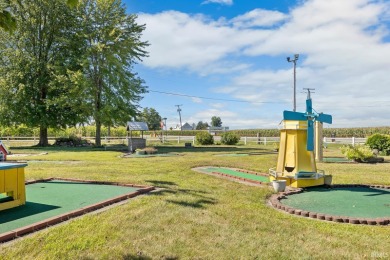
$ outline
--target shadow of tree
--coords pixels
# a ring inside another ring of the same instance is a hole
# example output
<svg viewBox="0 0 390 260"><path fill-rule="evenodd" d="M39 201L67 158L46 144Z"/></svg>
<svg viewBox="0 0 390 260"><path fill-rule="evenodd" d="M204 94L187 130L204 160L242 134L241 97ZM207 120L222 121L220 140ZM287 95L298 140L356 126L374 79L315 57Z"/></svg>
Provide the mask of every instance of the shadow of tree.
<svg viewBox="0 0 390 260"><path fill-rule="evenodd" d="M167 202L186 207L201 208L205 208L205 206L210 205L216 204L218 202L216 199L206 195L210 193L202 190L186 189L177 189L178 185L176 183L167 181L147 180L148 183L150 183L156 187L161 188L156 191L149 194L152 196L160 196L168 194L175 195L189 195L198 199L194 201L186 200L176 200L166 199Z"/></svg>
<svg viewBox="0 0 390 260"><path fill-rule="evenodd" d="M122 259L125 260L149 260L153 259L153 258L146 256L142 255L138 255L126 254L122 256ZM164 260L175 260L179 259L179 257L173 256L164 256L164 255L159 258L159 259Z"/></svg>
<svg viewBox="0 0 390 260"><path fill-rule="evenodd" d="M199 208L205 208L206 205L211 205L216 204L217 201L216 200L211 198L212 199L200 199L193 202L185 201L165 200L167 201L167 202L182 206L186 207Z"/></svg>

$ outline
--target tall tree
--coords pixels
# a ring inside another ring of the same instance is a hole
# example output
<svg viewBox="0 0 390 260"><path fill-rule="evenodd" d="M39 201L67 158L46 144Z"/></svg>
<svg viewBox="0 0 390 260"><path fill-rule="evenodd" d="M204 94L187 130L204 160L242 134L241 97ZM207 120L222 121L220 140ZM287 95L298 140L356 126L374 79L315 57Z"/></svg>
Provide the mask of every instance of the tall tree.
<svg viewBox="0 0 390 260"><path fill-rule="evenodd" d="M157 111L153 108L146 108L148 107L144 108L139 117L137 117L137 120L147 123L149 130L160 130L161 128L161 124L162 118Z"/></svg>
<svg viewBox="0 0 390 260"><path fill-rule="evenodd" d="M138 77L137 74L132 72L134 64L147 55L144 49L148 44L140 40L144 26L136 24L136 15L127 15L125 9L120 0L82 0L78 6L81 31L78 33L81 37L82 43L80 47L85 54L83 58L84 73L88 82L87 100L90 104L91 108L91 115L95 121L96 129L96 145L101 145L101 128L102 124L111 125L124 123L136 115L141 95L146 92L143 80Z"/></svg>
<svg viewBox="0 0 390 260"><path fill-rule="evenodd" d="M222 122L220 117L214 116L211 118L211 126L214 127L220 127L222 126Z"/></svg>
<svg viewBox="0 0 390 260"><path fill-rule="evenodd" d="M80 116L84 107L83 103L80 98L83 92L82 85L83 75L79 71L75 57L79 56L78 50L72 40L74 36L72 29L76 22L69 9L63 0L47 0L21 1L9 1L9 11L15 15L18 25L12 35L0 30L0 105L1 123L8 125L23 123L30 127L40 127L40 138L39 145L44 146L48 145L47 127L64 127L70 124L75 124L81 120Z"/></svg>
<svg viewBox="0 0 390 260"><path fill-rule="evenodd" d="M197 125L196 126L196 130L204 130L208 128L206 127L210 127L209 126L207 122L199 121Z"/></svg>
<svg viewBox="0 0 390 260"><path fill-rule="evenodd" d="M10 3L13 1L7 0L9 1L4 1L0 2L0 28L2 28L6 31L12 31L16 29L16 19L11 13L8 9L10 8ZM79 1L80 0L66 0L67 5L71 7L74 7L78 5ZM7 2L9 3L4 3Z"/></svg>

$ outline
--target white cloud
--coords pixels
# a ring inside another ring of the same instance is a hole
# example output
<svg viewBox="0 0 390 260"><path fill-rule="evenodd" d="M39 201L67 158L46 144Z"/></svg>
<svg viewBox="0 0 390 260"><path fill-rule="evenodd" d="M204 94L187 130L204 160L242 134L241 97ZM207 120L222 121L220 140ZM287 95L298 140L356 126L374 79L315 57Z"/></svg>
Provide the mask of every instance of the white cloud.
<svg viewBox="0 0 390 260"><path fill-rule="evenodd" d="M203 102L201 98L194 97L190 98L192 99L192 102L197 103L202 103Z"/></svg>
<svg viewBox="0 0 390 260"><path fill-rule="evenodd" d="M277 11L272 11L261 9L254 9L254 10L234 18L231 21L235 27L243 28L258 27L262 27L271 26L281 22L287 19L289 17L285 14Z"/></svg>
<svg viewBox="0 0 390 260"><path fill-rule="evenodd" d="M240 30L224 25L217 21L211 21L206 17L199 15L194 16L174 11L169 11L153 15L149 14L139 14L138 22L142 24L146 24L146 29L142 38L151 44L148 49L150 57L145 59L143 64L152 68L184 68L204 74L213 73L226 73L247 68L248 66L244 64L237 64L233 61L227 62L222 61L230 54L237 54L243 48L255 40L265 39L269 33L266 31L255 34L254 36L250 30Z"/></svg>
<svg viewBox="0 0 390 260"><path fill-rule="evenodd" d="M203 4L216 3L218 4L231 5L233 4L233 0L207 0L201 3Z"/></svg>
<svg viewBox="0 0 390 260"><path fill-rule="evenodd" d="M218 87L217 91L239 99L252 102L273 101L291 102L292 97L292 64L288 65L284 57L297 53L301 53L297 69L298 109L303 110L305 95L299 93L302 88L316 88L316 92L313 96L315 108L319 111L333 114L335 126L367 126L390 125L390 114L382 112L389 109L387 94L390 81L388 70L390 66L390 43L384 39L389 36L390 3L382 1L360 0L341 1L337 0L309 0L291 10L288 14L272 11L257 9L229 20L221 19L215 21L203 16L194 16L172 11L154 15L144 14L139 15L140 22L147 25L144 38L152 44L150 48L150 57L145 61L145 65L154 68L171 68L180 69L184 68L203 75L219 73L231 73L232 79L227 85ZM239 57L249 57L260 59L271 56L281 58L279 69L257 65L246 61L242 62ZM210 113L224 111L210 109L196 115L196 119L205 116L211 119ZM223 120L231 120L236 124L238 115L230 111ZM241 125L255 124L253 119L247 117ZM259 119L256 124L267 125Z"/></svg>

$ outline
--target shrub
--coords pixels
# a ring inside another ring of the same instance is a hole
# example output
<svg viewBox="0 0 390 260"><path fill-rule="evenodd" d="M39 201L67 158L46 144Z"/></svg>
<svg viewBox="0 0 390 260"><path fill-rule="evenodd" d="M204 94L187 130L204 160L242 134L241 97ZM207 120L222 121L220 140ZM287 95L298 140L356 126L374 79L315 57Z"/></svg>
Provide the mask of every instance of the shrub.
<svg viewBox="0 0 390 260"><path fill-rule="evenodd" d="M54 145L57 146L85 146L92 145L86 140L84 140L79 137L72 135L68 137L60 137L55 139L55 141Z"/></svg>
<svg viewBox="0 0 390 260"><path fill-rule="evenodd" d="M221 135L221 143L227 145L234 145L238 143L240 139L240 137L236 134L232 132L226 132Z"/></svg>
<svg viewBox="0 0 390 260"><path fill-rule="evenodd" d="M385 154L389 154L390 152L390 137L389 135L379 134L376 134L369 136L366 142L366 146L367 145L372 149L376 149L385 153Z"/></svg>
<svg viewBox="0 0 390 260"><path fill-rule="evenodd" d="M345 155L347 159L352 160L359 162L367 162L369 159L374 157L373 150L372 152L371 148L365 145L358 145L354 146L349 145L341 147L341 152Z"/></svg>
<svg viewBox="0 0 390 260"><path fill-rule="evenodd" d="M196 139L197 143L201 144L202 145L210 145L214 143L214 140L212 135L207 132L198 132L196 135Z"/></svg>

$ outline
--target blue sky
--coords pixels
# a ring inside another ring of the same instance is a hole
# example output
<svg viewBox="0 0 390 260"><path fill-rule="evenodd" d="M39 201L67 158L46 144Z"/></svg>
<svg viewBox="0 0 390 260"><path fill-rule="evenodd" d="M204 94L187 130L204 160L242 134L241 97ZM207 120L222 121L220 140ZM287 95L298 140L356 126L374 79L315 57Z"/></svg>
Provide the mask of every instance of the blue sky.
<svg viewBox="0 0 390 260"><path fill-rule="evenodd" d="M265 128L277 128L282 118L282 111L293 109L293 64L287 62L286 57L300 54L297 64L297 111L304 111L306 95L302 92L302 88L316 88L312 96L314 110L333 115L333 125L328 127L390 126L390 2L370 0L309 0L305 1L279 0L264 0L260 1L246 0L124 0L128 12L138 14L138 23L147 25L142 38L150 43L148 50L150 56L134 68L145 81L150 91L141 102L141 107L154 107L167 121L167 127L175 127L180 121L175 105L182 105L182 123L210 122L212 116L220 116L224 125L234 129Z"/></svg>

